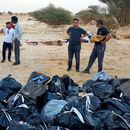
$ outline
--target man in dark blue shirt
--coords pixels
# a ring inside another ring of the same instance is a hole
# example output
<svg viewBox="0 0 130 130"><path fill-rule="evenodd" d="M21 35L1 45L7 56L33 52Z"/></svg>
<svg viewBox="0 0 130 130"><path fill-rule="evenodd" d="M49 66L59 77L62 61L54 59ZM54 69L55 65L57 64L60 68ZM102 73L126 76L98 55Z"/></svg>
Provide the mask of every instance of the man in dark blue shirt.
<svg viewBox="0 0 130 130"><path fill-rule="evenodd" d="M103 68L103 63L104 55L106 47L106 42L107 42L111 39L111 35L104 25L104 24L103 20L100 19L95 22L97 22L96 26L98 27L97 35L101 35L106 37L101 41L99 42L95 42L95 44L92 52L90 56L89 62L87 68L83 71L81 72L86 73L90 73L90 70L96 59L97 57L98 59L98 72L101 72Z"/></svg>
<svg viewBox="0 0 130 130"><path fill-rule="evenodd" d="M72 66L73 57L75 54L76 62L76 71L79 72L80 70L80 55L81 47L81 43L83 39L83 35L84 36L86 35L86 31L83 29L79 27L79 19L75 18L74 20L73 18L73 27L70 27L67 31L68 36L69 34L69 39L68 54L68 67L67 71L70 71Z"/></svg>

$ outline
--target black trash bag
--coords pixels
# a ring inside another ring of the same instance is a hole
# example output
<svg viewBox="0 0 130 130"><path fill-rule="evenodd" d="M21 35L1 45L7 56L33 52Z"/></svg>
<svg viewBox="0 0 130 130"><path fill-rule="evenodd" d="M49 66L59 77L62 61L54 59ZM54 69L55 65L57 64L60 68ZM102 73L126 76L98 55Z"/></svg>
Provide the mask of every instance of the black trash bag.
<svg viewBox="0 0 130 130"><path fill-rule="evenodd" d="M26 119L30 116L30 112L28 107L24 104L22 104L22 105L16 108L11 109L7 110L7 114L8 112L9 114L13 120L22 121L26 121Z"/></svg>
<svg viewBox="0 0 130 130"><path fill-rule="evenodd" d="M65 87L64 83L63 83L61 78L60 77L56 75L57 76L53 76L51 80L48 84L48 91L53 93L57 93L58 92L62 94L63 95L65 91Z"/></svg>
<svg viewBox="0 0 130 130"><path fill-rule="evenodd" d="M1 111L0 109L0 130L4 130L9 126L10 122L12 119L8 112L6 110L2 109Z"/></svg>
<svg viewBox="0 0 130 130"><path fill-rule="evenodd" d="M36 130L47 130L47 127L45 123L44 124L44 119L41 115L37 114L34 114L30 116L26 121L26 122L32 126L36 126L34 127L38 129Z"/></svg>
<svg viewBox="0 0 130 130"><path fill-rule="evenodd" d="M115 111L114 112L120 115L123 115L125 113L130 113L130 105L129 105L125 103L121 100L119 99L114 98L110 99L107 99L103 104L104 107L105 105L105 108L103 108L111 111Z"/></svg>
<svg viewBox="0 0 130 130"><path fill-rule="evenodd" d="M62 95L63 94L58 93L54 93L46 92L44 94L38 97L37 98L36 103L37 101L37 106L40 113L43 107L44 106L50 101L54 99L59 100L60 100L64 99Z"/></svg>
<svg viewBox="0 0 130 130"><path fill-rule="evenodd" d="M95 114L95 115L99 120L100 118L100 120L102 127L103 130L129 130L130 129L130 125L128 121L126 120L121 116L113 112L108 110L103 110L105 111L100 111Z"/></svg>
<svg viewBox="0 0 130 130"><path fill-rule="evenodd" d="M82 91L85 92L89 93L94 92L92 90L92 86L95 81L91 80L89 80L85 82L82 87Z"/></svg>
<svg viewBox="0 0 130 130"><path fill-rule="evenodd" d="M7 129L5 130L37 130L35 127L23 122L19 123L21 122L15 121L11 121ZM42 129L41 128L41 130L42 130ZM44 129L43 128L43 130L44 130Z"/></svg>
<svg viewBox="0 0 130 130"><path fill-rule="evenodd" d="M92 130L98 130L99 124L98 120L97 120L93 117L92 117L91 113L87 114L85 112L87 111L82 112L84 111L80 112L77 108L72 107L70 111L65 111L65 112L58 115L56 119L55 124L60 126L63 127L70 128L68 129L73 130L77 129L80 130L85 130L87 129ZM84 114L86 115L81 115Z"/></svg>
<svg viewBox="0 0 130 130"><path fill-rule="evenodd" d="M35 101L36 99L36 98L44 93L45 93L45 92L47 88L46 84L50 79L50 77L43 75L36 77L30 80L25 86L21 88L20 93L21 93L29 97L34 99Z"/></svg>
<svg viewBox="0 0 130 130"><path fill-rule="evenodd" d="M59 126L68 128L72 130L78 129L79 130L87 130L85 129L86 127L86 126L79 118L75 113L76 112L71 111L67 112L69 111L62 113L58 115L56 119L55 124Z"/></svg>
<svg viewBox="0 0 130 130"><path fill-rule="evenodd" d="M98 110L101 106L101 102L100 99L92 94L88 94L87 96L83 97L77 96L79 97L72 97L68 99L67 100L68 103L67 104L63 109L63 111L68 111L73 107L78 108L76 109L81 110L85 109L89 111L94 111Z"/></svg>
<svg viewBox="0 0 130 130"><path fill-rule="evenodd" d="M97 97L91 94L90 94L86 96L86 108L92 111L96 111L100 108L102 104L101 100Z"/></svg>
<svg viewBox="0 0 130 130"><path fill-rule="evenodd" d="M16 108L23 104L26 104L28 106L30 113L38 113L38 110L37 105L35 100L25 95L19 93L16 95L15 96L11 101L8 101L8 104L10 104L11 108Z"/></svg>
<svg viewBox="0 0 130 130"><path fill-rule="evenodd" d="M64 128L59 126L52 126L47 129L49 130L70 130L68 128Z"/></svg>
<svg viewBox="0 0 130 130"><path fill-rule="evenodd" d="M130 113L126 113L122 116L130 123Z"/></svg>
<svg viewBox="0 0 130 130"><path fill-rule="evenodd" d="M101 82L103 81L99 82L95 82L92 86L92 91L94 95L101 99L106 99L110 97L111 97L115 90L115 88L112 88L114 87L106 82Z"/></svg>
<svg viewBox="0 0 130 130"><path fill-rule="evenodd" d="M64 83L66 92L65 95L68 96L78 96L80 91L80 86L71 79L68 75L64 75L62 78L62 82Z"/></svg>
<svg viewBox="0 0 130 130"><path fill-rule="evenodd" d="M8 100L8 98L14 94L15 93L16 93L21 89L22 85L16 81L16 80L11 77L11 75L8 76L0 81L0 100Z"/></svg>
<svg viewBox="0 0 130 130"><path fill-rule="evenodd" d="M118 87L118 89L120 89L123 93L124 96L130 99L130 79L123 79L122 78L121 83Z"/></svg>

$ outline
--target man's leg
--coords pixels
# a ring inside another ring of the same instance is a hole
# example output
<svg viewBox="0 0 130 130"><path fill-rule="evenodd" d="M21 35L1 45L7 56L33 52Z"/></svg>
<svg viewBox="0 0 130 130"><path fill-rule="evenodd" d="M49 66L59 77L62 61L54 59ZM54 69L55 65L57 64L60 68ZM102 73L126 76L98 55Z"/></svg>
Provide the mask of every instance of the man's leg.
<svg viewBox="0 0 130 130"><path fill-rule="evenodd" d="M102 46L98 49L97 53L98 59L98 72L101 72L103 68L103 63L104 55L106 47L107 46Z"/></svg>
<svg viewBox="0 0 130 130"><path fill-rule="evenodd" d="M84 73L90 73L90 70L95 61L97 57L97 47L94 47L92 52L90 56L87 68L82 72Z"/></svg>
<svg viewBox="0 0 130 130"><path fill-rule="evenodd" d="M75 49L75 53L76 65L76 71L79 72L80 68L80 56L81 46L76 46Z"/></svg>
<svg viewBox="0 0 130 130"><path fill-rule="evenodd" d="M11 58L12 50L12 44L9 43L8 46L8 61L11 62Z"/></svg>
<svg viewBox="0 0 130 130"><path fill-rule="evenodd" d="M73 47L69 46L68 47L68 69L66 70L70 71L72 66L73 57L74 53Z"/></svg>
<svg viewBox="0 0 130 130"><path fill-rule="evenodd" d="M15 64L14 65L20 64L20 40L19 42L16 38L15 40L15 44L14 48L15 54Z"/></svg>
<svg viewBox="0 0 130 130"><path fill-rule="evenodd" d="M6 59L6 51L7 47L6 49L6 43L4 41L3 45L2 54L2 61L3 63Z"/></svg>

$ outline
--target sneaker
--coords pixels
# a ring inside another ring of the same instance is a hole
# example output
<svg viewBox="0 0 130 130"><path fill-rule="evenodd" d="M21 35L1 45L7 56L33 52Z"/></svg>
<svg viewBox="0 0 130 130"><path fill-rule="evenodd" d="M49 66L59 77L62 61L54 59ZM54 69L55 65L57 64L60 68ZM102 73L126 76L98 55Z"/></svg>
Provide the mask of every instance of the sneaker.
<svg viewBox="0 0 130 130"><path fill-rule="evenodd" d="M19 63L21 62L17 63L16 62L12 64L15 65L13 66L17 65L21 64Z"/></svg>
<svg viewBox="0 0 130 130"><path fill-rule="evenodd" d="M2 60L1 63L4 63L5 61L6 60Z"/></svg>
<svg viewBox="0 0 130 130"><path fill-rule="evenodd" d="M9 58L8 62L12 62Z"/></svg>
<svg viewBox="0 0 130 130"><path fill-rule="evenodd" d="M67 70L68 72L71 71L71 68L68 68Z"/></svg>
<svg viewBox="0 0 130 130"><path fill-rule="evenodd" d="M90 74L90 71L86 69L83 71L81 72L84 73Z"/></svg>

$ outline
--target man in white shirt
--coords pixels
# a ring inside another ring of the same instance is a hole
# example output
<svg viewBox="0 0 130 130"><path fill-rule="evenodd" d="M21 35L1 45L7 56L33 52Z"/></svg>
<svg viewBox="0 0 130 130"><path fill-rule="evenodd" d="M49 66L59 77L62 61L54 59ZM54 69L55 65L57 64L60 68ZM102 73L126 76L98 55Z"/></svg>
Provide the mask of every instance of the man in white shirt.
<svg viewBox="0 0 130 130"><path fill-rule="evenodd" d="M8 61L11 62L11 54L13 46L13 42L15 34L15 32L13 28L11 27L11 23L9 22L6 23L6 28L1 30L2 33L3 31L4 35L5 33L3 46L2 53L2 59L1 63L4 63L6 59L6 51L8 48Z"/></svg>

